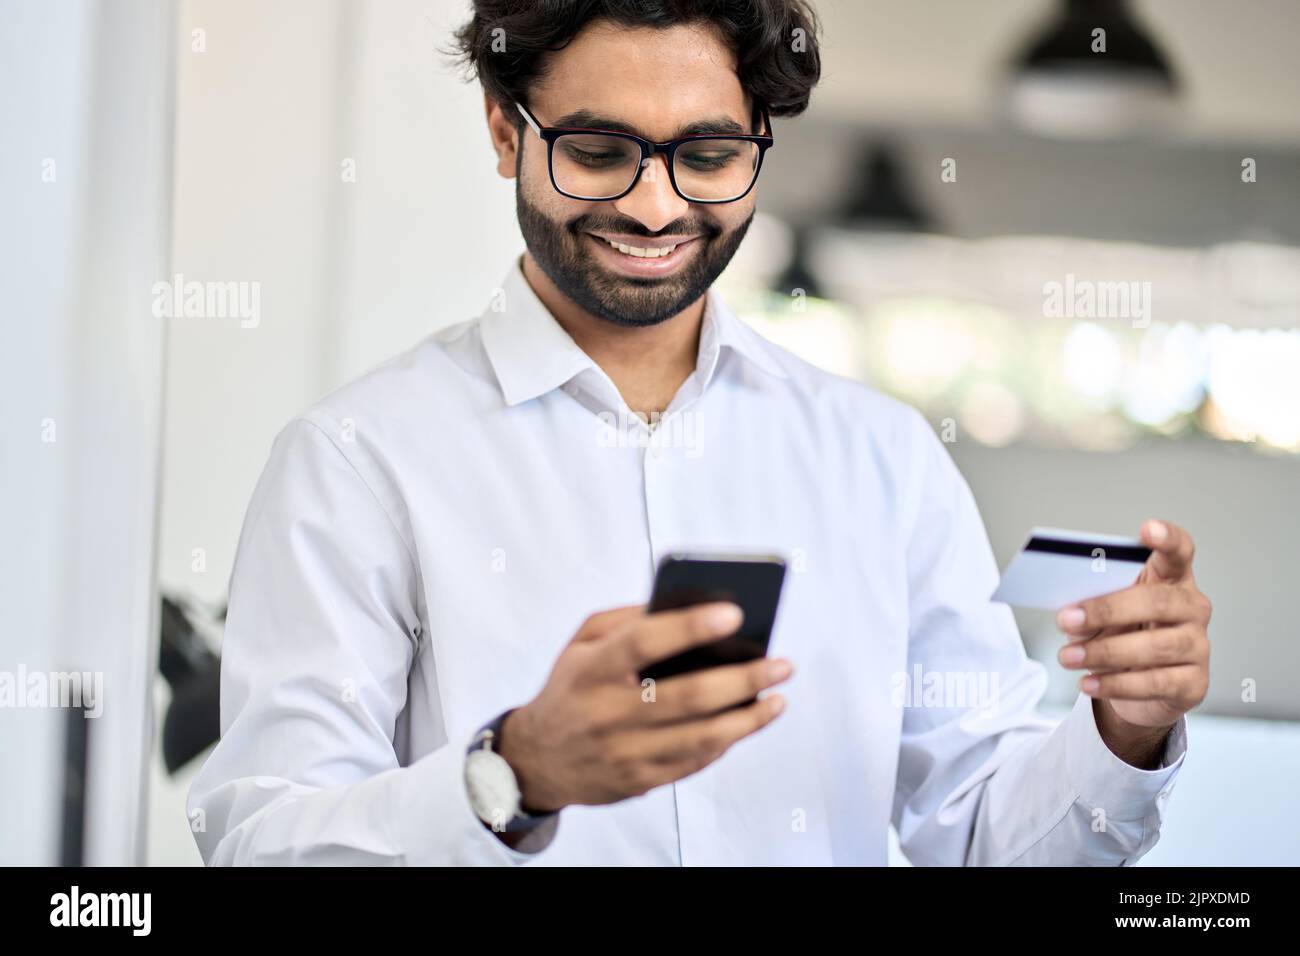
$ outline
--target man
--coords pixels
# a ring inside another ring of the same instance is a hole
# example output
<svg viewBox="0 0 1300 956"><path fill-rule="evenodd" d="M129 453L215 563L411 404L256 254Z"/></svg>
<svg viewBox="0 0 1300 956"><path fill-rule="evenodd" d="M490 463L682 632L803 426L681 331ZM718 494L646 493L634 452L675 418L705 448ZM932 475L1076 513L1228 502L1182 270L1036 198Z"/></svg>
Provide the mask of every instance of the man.
<svg viewBox="0 0 1300 956"><path fill-rule="evenodd" d="M800 0L724 4L573 2L568 11L483 0L457 39L485 88L487 121L501 176L516 178L518 216L527 247L480 318L448 329L319 403L281 433L249 509L233 576L224 652L222 739L193 786L190 809L208 863L615 864L883 864L891 820L910 859L921 864L1125 864L1151 847L1185 748L1183 714L1202 700L1207 685L1209 604L1192 582L1192 539L1174 525L1149 521L1141 533L1155 553L1134 587L1061 612L1063 666L1089 672L1073 712L1058 727L1035 716L1046 672L1026 658L1008 608L990 602L997 571L970 491L920 414L867 388L815 370L760 338L708 290L745 236L772 116L802 112L819 74L814 19ZM645 665L735 631L739 609L726 603L648 615L643 605L658 558L676 551L779 553L792 560L768 659L665 679L646 697L636 676ZM994 694L976 705L896 692L915 672L977 676Z"/></svg>

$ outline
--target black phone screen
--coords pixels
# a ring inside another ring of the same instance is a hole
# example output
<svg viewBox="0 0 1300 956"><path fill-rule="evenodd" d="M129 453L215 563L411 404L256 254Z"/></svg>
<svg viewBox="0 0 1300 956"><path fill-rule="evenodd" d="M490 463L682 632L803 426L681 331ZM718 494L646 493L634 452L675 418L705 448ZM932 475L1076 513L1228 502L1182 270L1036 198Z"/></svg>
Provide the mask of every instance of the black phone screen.
<svg viewBox="0 0 1300 956"><path fill-rule="evenodd" d="M749 558L726 558L671 556L664 559L659 566L648 611L652 613L716 601L729 601L738 605L743 613L743 624L735 634L683 652L649 666L641 672L641 679L661 679L720 665L740 663L767 655L785 571L785 562L775 557Z"/></svg>

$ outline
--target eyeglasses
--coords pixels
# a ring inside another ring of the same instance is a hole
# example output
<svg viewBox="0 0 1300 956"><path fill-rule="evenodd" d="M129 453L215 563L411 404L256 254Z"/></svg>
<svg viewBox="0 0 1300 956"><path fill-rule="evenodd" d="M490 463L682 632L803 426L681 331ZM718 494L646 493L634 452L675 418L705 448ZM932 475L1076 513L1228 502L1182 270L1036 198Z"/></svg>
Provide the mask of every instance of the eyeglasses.
<svg viewBox="0 0 1300 956"><path fill-rule="evenodd" d="M583 128L541 126L522 104L514 104L538 136L547 143L549 172L554 189L569 198L587 201L612 201L629 194L656 154L664 155L672 188L682 198L691 203L727 203L741 199L754 187L766 150L774 144L767 109L759 109L767 135L743 135L693 134L657 144L627 132Z"/></svg>

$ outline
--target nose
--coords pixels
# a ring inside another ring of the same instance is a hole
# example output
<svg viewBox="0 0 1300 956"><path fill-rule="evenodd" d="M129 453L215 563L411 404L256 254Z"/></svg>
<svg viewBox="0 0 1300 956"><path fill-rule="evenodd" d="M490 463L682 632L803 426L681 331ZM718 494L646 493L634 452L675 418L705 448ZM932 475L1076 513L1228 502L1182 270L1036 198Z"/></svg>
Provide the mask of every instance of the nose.
<svg viewBox="0 0 1300 956"><path fill-rule="evenodd" d="M678 195L672 188L666 157L655 154L645 167L632 191L614 203L614 207L621 213L636 219L652 232L657 232L689 211L689 203Z"/></svg>

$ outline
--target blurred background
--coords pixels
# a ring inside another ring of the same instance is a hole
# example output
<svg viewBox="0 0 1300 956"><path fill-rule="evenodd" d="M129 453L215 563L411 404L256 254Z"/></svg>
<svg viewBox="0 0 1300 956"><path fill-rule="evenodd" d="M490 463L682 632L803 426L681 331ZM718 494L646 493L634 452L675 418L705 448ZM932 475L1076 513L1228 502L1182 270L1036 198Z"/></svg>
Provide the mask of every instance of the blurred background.
<svg viewBox="0 0 1300 956"><path fill-rule="evenodd" d="M1035 524L1134 535L1143 517L1168 517L1196 535L1198 583L1215 603L1211 693L1189 722L1190 750L1160 842L1143 864L1300 864L1300 839L1287 799L1300 782L1300 630L1290 603L1300 570L1300 249L1300 6L1292 0L999 0L821 0L824 76L806 116L776 123L752 232L721 282L727 300L767 336L824 368L866 381L923 409L975 491L999 564L1005 566ZM226 588L244 511L276 431L314 399L441 327L480 313L519 249L512 184L495 176L478 84L466 83L442 51L469 8L459 0L69 0L53 5L3 0L0 88L8 145L0 160L9 219L3 238L5 325L5 514L13 533L2 558L7 618L0 665L102 670L110 692L130 701L94 723L89 745L46 711L0 711L0 757L26 786L0 788L0 862L200 862L183 808L186 789L215 733L215 673ZM154 283L229 283L256 292L256 314L159 317ZM1017 613L1027 648L1053 675L1047 710L1064 712L1076 684L1054 661L1059 638L1048 614ZM1061 41L1084 22L1104 31L1092 57Z"/></svg>

